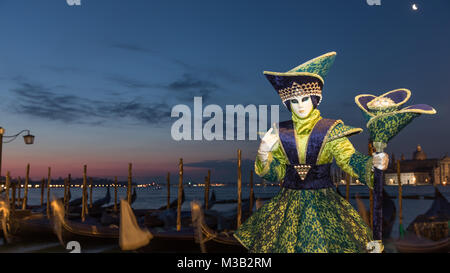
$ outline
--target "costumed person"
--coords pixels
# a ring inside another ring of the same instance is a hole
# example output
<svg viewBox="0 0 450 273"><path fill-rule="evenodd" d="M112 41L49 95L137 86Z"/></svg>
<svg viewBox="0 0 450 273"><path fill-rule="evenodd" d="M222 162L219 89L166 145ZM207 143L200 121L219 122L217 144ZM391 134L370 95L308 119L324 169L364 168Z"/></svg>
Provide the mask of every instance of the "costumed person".
<svg viewBox="0 0 450 273"><path fill-rule="evenodd" d="M373 244L372 230L368 227L353 206L337 193L331 178L330 169L333 158L341 169L373 189L373 167L385 170L388 164L388 156L384 153L375 154L372 158L357 151L347 137L361 132L362 128L356 128L346 125L340 120L322 118L320 112L317 108L321 101L324 78L334 61L336 53L331 52L309 61L285 73L270 72L264 71L265 75L280 96L284 104L292 113L292 120L279 123L279 130L275 125L263 136L255 163L255 173L269 181L281 181L281 188L278 194L268 201L239 227L233 235L249 252L266 253L312 253L316 252L329 253L342 253L369 252L368 245Z"/></svg>

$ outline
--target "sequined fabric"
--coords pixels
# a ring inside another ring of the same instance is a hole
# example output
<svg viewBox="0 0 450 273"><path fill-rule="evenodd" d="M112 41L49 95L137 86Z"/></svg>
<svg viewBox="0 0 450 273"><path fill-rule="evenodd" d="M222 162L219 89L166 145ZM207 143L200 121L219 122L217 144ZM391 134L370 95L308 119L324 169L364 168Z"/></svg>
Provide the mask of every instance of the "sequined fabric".
<svg viewBox="0 0 450 273"><path fill-rule="evenodd" d="M250 252L261 253L353 253L366 252L366 244L372 240L371 230L348 202L337 194L334 189L330 188L315 190L295 190L282 188L278 194L257 211L233 234Z"/></svg>

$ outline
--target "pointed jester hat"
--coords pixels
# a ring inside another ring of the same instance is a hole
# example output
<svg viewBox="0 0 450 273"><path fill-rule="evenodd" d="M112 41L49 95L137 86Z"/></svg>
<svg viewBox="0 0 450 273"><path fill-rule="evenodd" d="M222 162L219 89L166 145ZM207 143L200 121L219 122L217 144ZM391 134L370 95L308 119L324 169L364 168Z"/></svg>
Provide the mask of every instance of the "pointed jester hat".
<svg viewBox="0 0 450 273"><path fill-rule="evenodd" d="M334 63L336 52L329 52L302 64L284 73L276 72L264 71L264 74L278 93L283 103L294 98L296 96L311 95L320 96L319 105L322 99L322 91L324 83L324 79L333 63Z"/></svg>
<svg viewBox="0 0 450 273"><path fill-rule="evenodd" d="M402 130L407 125L415 118L423 114L435 114L436 110L431 106L424 104L419 104L410 106L400 109L400 106L404 104L411 96L411 91L407 89L396 89L383 94L379 96L375 96L370 94L362 94L355 97L355 102L361 110L367 122L366 126L369 130L370 138L374 143L377 142L386 144Z"/></svg>

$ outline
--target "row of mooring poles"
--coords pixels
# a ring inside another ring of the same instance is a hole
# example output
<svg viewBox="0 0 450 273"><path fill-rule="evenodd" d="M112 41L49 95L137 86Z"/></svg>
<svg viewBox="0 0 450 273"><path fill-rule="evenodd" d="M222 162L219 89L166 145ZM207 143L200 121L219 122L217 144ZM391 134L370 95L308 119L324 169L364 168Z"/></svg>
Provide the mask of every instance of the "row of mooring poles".
<svg viewBox="0 0 450 273"><path fill-rule="evenodd" d="M6 202L11 205L12 212L15 213L16 207L20 208L24 211L27 207L29 190L30 176L30 164L27 164L26 169L25 184L23 185L24 191L23 196L21 199L22 178L19 176L16 183L12 182L11 176L9 171L7 172L6 177L5 189L6 195ZM92 209L93 203L92 198L93 180L90 176L90 183L89 187L90 191L89 197L89 207L87 201L87 165L84 165L83 175L82 196L82 221L84 221L86 216L88 213L88 207ZM48 172L47 179L42 178L40 186L40 206L44 207L44 201L46 198L45 206L47 217L50 217L50 200L51 176L51 167L48 167ZM67 212L69 208L71 181L71 174L68 174L68 177L64 181L64 197L63 201L65 210ZM128 202L131 203L132 164L129 163L128 177L127 198ZM117 177L116 175L114 186L114 209L116 213L118 209L118 203L117 190L118 184ZM11 191L11 198L10 195L10 189Z"/></svg>

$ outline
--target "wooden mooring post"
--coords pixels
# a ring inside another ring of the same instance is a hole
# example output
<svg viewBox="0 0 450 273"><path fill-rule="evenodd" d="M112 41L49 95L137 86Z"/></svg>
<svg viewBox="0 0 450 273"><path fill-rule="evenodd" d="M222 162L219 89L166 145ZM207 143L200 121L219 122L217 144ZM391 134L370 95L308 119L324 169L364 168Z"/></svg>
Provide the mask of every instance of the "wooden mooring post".
<svg viewBox="0 0 450 273"><path fill-rule="evenodd" d="M177 212L177 228L176 226L177 231L180 231L181 229L181 210L182 200L183 182L183 160L184 159L180 158L179 165L179 176L178 193Z"/></svg>
<svg viewBox="0 0 450 273"><path fill-rule="evenodd" d="M11 181L10 180L10 173L11 172L7 171L6 178L5 186L5 190L6 204L9 206L7 207L11 207L10 196Z"/></svg>
<svg viewBox="0 0 450 273"><path fill-rule="evenodd" d="M205 206L205 210L207 210L209 207L209 198L210 184L210 180L211 172L212 171L208 170L208 174L205 178L205 198L204 202Z"/></svg>
<svg viewBox="0 0 450 273"><path fill-rule="evenodd" d="M168 171L166 180L167 182L167 209L171 208L170 207L170 171L169 173Z"/></svg>
<svg viewBox="0 0 450 273"><path fill-rule="evenodd" d="M370 206L369 213L370 227L373 231L373 214L374 204L373 193L373 189L370 189L369 187L369 202ZM368 152L369 156L373 156L374 150L373 144L369 139L368 146Z"/></svg>
<svg viewBox="0 0 450 273"><path fill-rule="evenodd" d="M16 182L12 182L11 185L11 192L12 190L11 194L12 198L11 199L11 214L13 215L15 214L16 204L16 190L17 184Z"/></svg>
<svg viewBox="0 0 450 273"><path fill-rule="evenodd" d="M83 173L82 198L82 211L81 218L82 222L84 222L86 217L87 211L87 189L87 165L84 165Z"/></svg>
<svg viewBox="0 0 450 273"><path fill-rule="evenodd" d="M41 196L40 201L41 207L43 207L44 202L44 198L45 184L45 180L44 176L41 180L41 194L40 198Z"/></svg>
<svg viewBox="0 0 450 273"><path fill-rule="evenodd" d="M47 218L50 219L50 194L51 176L51 167L48 167L48 171L47 188L47 197L46 210Z"/></svg>
<svg viewBox="0 0 450 273"><path fill-rule="evenodd" d="M128 170L128 178L127 195L127 200L131 207L131 200L132 184L132 163L129 163Z"/></svg>
<svg viewBox="0 0 450 273"><path fill-rule="evenodd" d="M117 212L118 208L117 204L118 202L118 198L117 191L118 183L117 176L115 176L114 189L114 212Z"/></svg>
<svg viewBox="0 0 450 273"><path fill-rule="evenodd" d="M22 203L22 210L25 210L27 206L28 196L29 177L30 169L30 165L29 163L27 164L26 173L24 189L24 195Z"/></svg>
<svg viewBox="0 0 450 273"><path fill-rule="evenodd" d="M89 208L92 208L93 206L93 179L94 178L90 177L89 194Z"/></svg>
<svg viewBox="0 0 450 273"><path fill-rule="evenodd" d="M69 211L70 196L71 194L70 195L71 187L71 175L69 172L67 179L67 198L65 203L64 204L65 209L65 213L66 215Z"/></svg>
<svg viewBox="0 0 450 273"><path fill-rule="evenodd" d="M18 190L17 198L17 202L16 206L19 208L21 208L21 183L22 185L21 181L21 177L19 176L18 175L17 184L17 192Z"/></svg>
<svg viewBox="0 0 450 273"><path fill-rule="evenodd" d="M400 160L397 160L397 171L398 189L398 197L399 215L399 226L402 227L403 221L403 215L402 196L402 190L401 175L400 164ZM401 230L400 232L402 232ZM402 235L401 233L400 235Z"/></svg>

